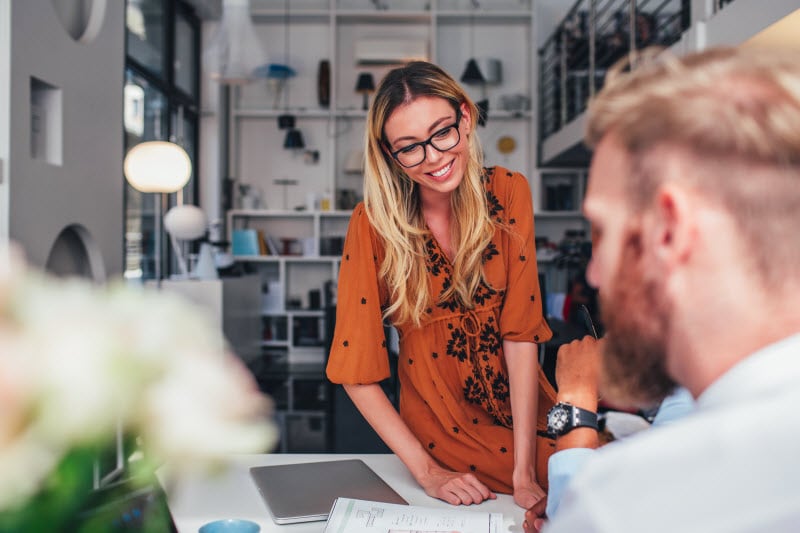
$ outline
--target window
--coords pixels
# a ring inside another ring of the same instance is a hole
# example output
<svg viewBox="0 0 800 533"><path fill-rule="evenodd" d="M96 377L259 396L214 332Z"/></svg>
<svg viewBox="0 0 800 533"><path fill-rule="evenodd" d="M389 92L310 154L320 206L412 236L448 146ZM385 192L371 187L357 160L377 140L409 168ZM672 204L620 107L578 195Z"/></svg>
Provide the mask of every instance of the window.
<svg viewBox="0 0 800 533"><path fill-rule="evenodd" d="M126 19L126 64L124 94L124 135L126 151L140 142L156 140L169 140L184 146L192 161L192 166L196 169L198 136L199 78L199 49L200 23L192 7L181 0L127 0ZM130 280L141 281L166 277L174 269L161 226L161 216L171 206L181 202L198 204L198 188L194 174L184 189L175 194L165 195L138 192L125 182L125 277Z"/></svg>

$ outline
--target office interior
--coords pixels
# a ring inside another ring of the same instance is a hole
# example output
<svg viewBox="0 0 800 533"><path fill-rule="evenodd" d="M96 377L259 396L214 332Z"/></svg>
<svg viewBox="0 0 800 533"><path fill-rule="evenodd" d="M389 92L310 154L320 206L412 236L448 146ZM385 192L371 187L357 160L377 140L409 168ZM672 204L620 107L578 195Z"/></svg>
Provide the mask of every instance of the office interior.
<svg viewBox="0 0 800 533"><path fill-rule="evenodd" d="M542 363L550 363L557 344L575 336L563 307L591 254L590 228L579 212L591 154L581 143L587 102L601 86L606 69L630 50L655 44L683 53L718 45L798 45L800 14L796 0L315 0L250 0L234 31L222 32L231 10L243 3L226 0L0 0L0 244L19 243L31 265L57 275L86 277L103 284L113 280L178 292L214 313L220 329L275 404L281 435L275 453L381 453L389 450L369 428L341 390L324 379L325 354L335 322L336 275L350 211L360 199L363 125L374 87L389 69L413 56L433 60L465 83L471 96L488 107L485 125L480 130L488 162L520 170L528 177L534 199L539 268L548 319L564 324L561 337L542 349ZM191 161L189 182L170 192L141 192L127 181L122 167L129 150L147 141L168 141L182 146ZM252 79L232 81L213 75L215 52L225 39L258 69ZM165 228L165 214L177 206L197 206L205 220L200 237L178 238ZM391 398L397 399L397 383L392 378L383 384ZM465 73L472 59L481 71L476 80ZM387 328L390 349L397 344L392 329Z"/></svg>

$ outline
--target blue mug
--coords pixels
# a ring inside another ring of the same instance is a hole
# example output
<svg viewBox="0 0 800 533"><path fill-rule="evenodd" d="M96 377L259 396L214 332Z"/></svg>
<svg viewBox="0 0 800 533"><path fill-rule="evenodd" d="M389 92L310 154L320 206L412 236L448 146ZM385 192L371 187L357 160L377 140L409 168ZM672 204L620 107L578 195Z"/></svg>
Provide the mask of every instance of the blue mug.
<svg viewBox="0 0 800 533"><path fill-rule="evenodd" d="M200 527L199 533L258 533L260 530L260 526L256 523L248 520L238 519L224 519L207 523Z"/></svg>

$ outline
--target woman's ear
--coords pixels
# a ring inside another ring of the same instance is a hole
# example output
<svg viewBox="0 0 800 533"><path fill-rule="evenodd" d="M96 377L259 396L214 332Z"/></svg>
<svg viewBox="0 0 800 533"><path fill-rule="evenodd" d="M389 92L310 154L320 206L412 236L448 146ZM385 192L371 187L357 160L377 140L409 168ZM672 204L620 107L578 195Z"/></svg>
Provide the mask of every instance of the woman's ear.
<svg viewBox="0 0 800 533"><path fill-rule="evenodd" d="M469 106L464 102L459 105L461 111L463 128L464 133L468 135L472 130L473 121Z"/></svg>

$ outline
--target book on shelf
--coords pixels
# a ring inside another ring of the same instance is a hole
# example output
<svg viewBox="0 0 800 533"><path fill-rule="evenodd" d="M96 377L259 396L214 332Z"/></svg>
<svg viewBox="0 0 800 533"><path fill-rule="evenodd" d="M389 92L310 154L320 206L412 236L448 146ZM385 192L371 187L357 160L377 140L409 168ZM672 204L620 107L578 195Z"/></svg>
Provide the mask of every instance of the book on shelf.
<svg viewBox="0 0 800 533"><path fill-rule="evenodd" d="M325 526L324 533L415 533L419 532L432 533L500 533L504 531L502 513L483 512L458 508L440 508L386 503L340 497L335 500Z"/></svg>
<svg viewBox="0 0 800 533"><path fill-rule="evenodd" d="M265 235L266 244L270 254L273 255L280 255L280 251L279 242L274 236L269 235Z"/></svg>
<svg viewBox="0 0 800 533"><path fill-rule="evenodd" d="M266 236L263 230L258 230L257 233L258 238L259 250L260 255L270 255L266 238Z"/></svg>

